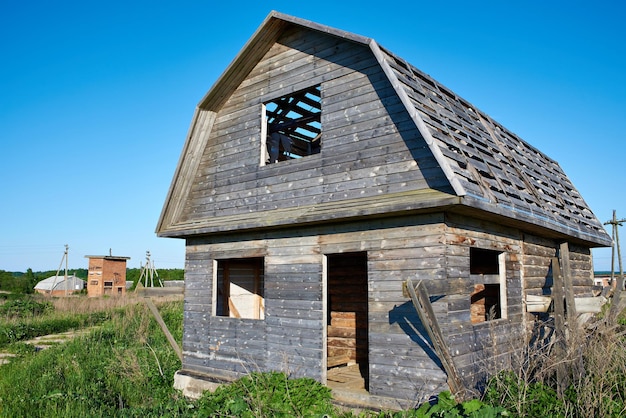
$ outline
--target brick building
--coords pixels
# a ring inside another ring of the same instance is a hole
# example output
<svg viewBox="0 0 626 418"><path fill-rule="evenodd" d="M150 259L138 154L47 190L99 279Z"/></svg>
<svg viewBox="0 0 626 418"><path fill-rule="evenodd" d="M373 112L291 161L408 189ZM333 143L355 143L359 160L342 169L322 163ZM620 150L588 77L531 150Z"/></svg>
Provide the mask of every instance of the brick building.
<svg viewBox="0 0 626 418"><path fill-rule="evenodd" d="M84 257L89 259L87 289L89 297L96 297L106 295L124 295L126 292L126 263L131 257L115 256L110 255L108 256L88 255Z"/></svg>

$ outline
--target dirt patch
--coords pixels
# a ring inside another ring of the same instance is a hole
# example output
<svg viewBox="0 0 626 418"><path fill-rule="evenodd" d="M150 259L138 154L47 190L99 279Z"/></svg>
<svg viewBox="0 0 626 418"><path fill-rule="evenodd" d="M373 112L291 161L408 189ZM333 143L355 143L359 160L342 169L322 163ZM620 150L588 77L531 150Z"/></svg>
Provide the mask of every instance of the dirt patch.
<svg viewBox="0 0 626 418"><path fill-rule="evenodd" d="M36 351L40 351L51 347L60 344L67 342L76 337L84 335L92 331L96 327L90 327L77 330L73 330L65 332L36 337L32 339L24 341L23 342L34 346ZM10 362L12 358L16 357L14 353L0 351L0 365Z"/></svg>

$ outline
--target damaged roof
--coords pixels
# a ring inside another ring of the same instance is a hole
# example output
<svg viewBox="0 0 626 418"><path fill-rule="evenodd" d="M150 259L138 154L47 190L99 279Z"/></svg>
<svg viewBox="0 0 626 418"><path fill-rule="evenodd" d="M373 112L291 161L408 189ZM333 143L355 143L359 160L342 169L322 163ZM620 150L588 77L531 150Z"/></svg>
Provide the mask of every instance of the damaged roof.
<svg viewBox="0 0 626 418"><path fill-rule="evenodd" d="M366 46L372 53L400 99L446 177L457 199L446 203L476 209L488 215L511 219L582 240L594 246L611 246L611 239L557 162L526 142L455 93L372 39L273 11L268 16L198 105L198 109L217 112L287 27L298 26ZM177 182L177 178L194 172L184 155L198 150L199 144L193 144L188 137L157 228L159 235L183 235L166 233L175 218L170 200L185 196L181 189L189 186L190 179ZM441 195L437 195L435 200L442 201Z"/></svg>

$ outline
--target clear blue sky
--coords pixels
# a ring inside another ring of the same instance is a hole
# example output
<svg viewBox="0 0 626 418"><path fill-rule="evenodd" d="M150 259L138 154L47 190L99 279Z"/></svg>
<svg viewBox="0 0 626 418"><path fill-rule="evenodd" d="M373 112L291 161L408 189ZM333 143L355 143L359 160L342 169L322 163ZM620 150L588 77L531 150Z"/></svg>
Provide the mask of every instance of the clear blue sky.
<svg viewBox="0 0 626 418"><path fill-rule="evenodd" d="M0 269L14 271L57 269L68 243L70 268L87 268L86 255L130 255L129 267L139 267L149 249L157 268L180 268L184 267L184 241L156 237L154 232L185 138L195 106L272 9L376 39L381 44L429 74L558 162L602 222L610 220L614 208L619 218L626 218L626 198L623 192L626 101L626 1L492 1L480 2L254 1L101 1L3 2L0 7L0 136L1 142ZM611 250L594 250L596 269L609 269Z"/></svg>

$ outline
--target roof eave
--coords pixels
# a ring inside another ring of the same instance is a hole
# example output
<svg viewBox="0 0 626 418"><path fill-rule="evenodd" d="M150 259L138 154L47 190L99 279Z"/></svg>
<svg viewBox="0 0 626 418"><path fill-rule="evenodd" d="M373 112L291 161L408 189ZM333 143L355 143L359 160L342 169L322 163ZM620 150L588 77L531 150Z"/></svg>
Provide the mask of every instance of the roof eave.
<svg viewBox="0 0 626 418"><path fill-rule="evenodd" d="M523 209L507 205L505 208L502 204L497 204L469 195L467 195L461 198L461 205L457 206L458 211L465 213L468 209L476 213L482 212L484 217L494 221L497 217L498 223L507 224L543 236L570 241L576 241L590 247L610 247L612 244L612 239L604 229L596 230L588 230L580 228L574 228L565 223L542 215L538 213L533 213Z"/></svg>
<svg viewBox="0 0 626 418"><path fill-rule="evenodd" d="M460 198L452 194L430 189L424 189L367 198L361 198L331 203L313 204L296 208L276 209L258 213L252 217L248 214L243 214L210 218L177 224L156 233L160 237L173 237L182 238L201 235L226 234L254 231L298 227L385 217L445 210L445 208L460 204Z"/></svg>

